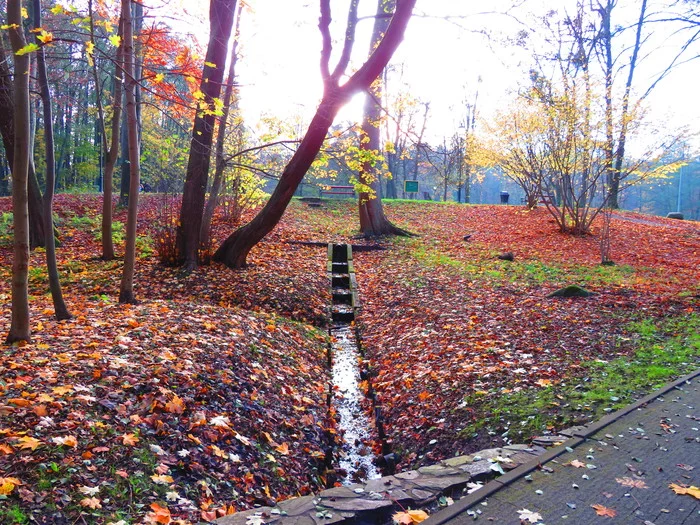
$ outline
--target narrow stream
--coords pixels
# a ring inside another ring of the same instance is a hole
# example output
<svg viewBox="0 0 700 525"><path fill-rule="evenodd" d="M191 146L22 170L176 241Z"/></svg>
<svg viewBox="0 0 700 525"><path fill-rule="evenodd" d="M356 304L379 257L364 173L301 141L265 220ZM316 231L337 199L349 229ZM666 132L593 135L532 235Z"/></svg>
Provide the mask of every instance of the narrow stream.
<svg viewBox="0 0 700 525"><path fill-rule="evenodd" d="M348 473L344 484L349 484L366 479L374 479L381 476L373 461L374 457L371 447L372 436L370 430L372 426L369 418L362 407L362 401L365 397L359 385L360 377L358 362L359 356L356 339L351 327L346 324L340 324L333 327L330 332L334 340L332 347L332 378L336 393L334 397L334 406L339 418L339 427L344 439L343 451L339 460L340 468Z"/></svg>
<svg viewBox="0 0 700 525"><path fill-rule="evenodd" d="M329 245L328 254L328 269L333 299L330 357L332 365L333 407L339 419L338 424L339 433L343 438L343 446L339 456L339 468L347 473L343 483L350 484L368 479L375 479L381 475L374 463L374 455L372 449L372 423L361 405L366 396L360 387L360 354L356 337L352 324L359 306L352 257L352 248L348 245Z"/></svg>

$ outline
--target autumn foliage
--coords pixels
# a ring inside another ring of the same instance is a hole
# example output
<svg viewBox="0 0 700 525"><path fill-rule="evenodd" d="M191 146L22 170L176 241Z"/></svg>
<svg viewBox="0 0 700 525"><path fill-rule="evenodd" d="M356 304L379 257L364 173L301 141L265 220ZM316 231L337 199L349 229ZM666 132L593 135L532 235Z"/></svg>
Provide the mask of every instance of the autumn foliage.
<svg viewBox="0 0 700 525"><path fill-rule="evenodd" d="M281 225L251 252L247 269L235 272L214 263L186 276L160 264L151 239L160 223L161 196L145 197L139 228L136 286L142 303L130 306L116 304L121 260L100 261L98 197L60 195L57 199L61 245L58 254L65 295L76 318L61 322L54 321L41 253L33 253L30 270L33 344L3 347L0 370L0 493L25 514L72 522L78 519L118 522L120 516L157 523L194 522L317 490L325 486L325 450L335 442L335 428L326 411L328 377L325 328L330 297L326 275L326 249L298 243L305 241L365 242L351 239L359 228L354 203L344 202L311 209L294 200ZM618 266L600 267L597 235L575 237L560 234L545 210L524 211L523 207L470 206L423 203L387 203L386 212L393 222L421 236L383 242L384 251L355 251L354 260L363 308L358 321L375 391L386 415L385 428L403 467L426 463L507 439L526 441L528 436L462 432L473 423L493 416L480 411L481 401L513 393L553 389L578 380L584 363L627 355L635 345L626 327L630 320L685 315L697 310L697 269L700 232L697 225L628 214L615 216L612 225L612 257ZM588 299L547 299L550 291L575 282L596 293ZM0 222L0 279L9 282L9 225ZM222 239L231 228L219 214L213 222L213 239ZM9 288L0 289L3 312L9 312ZM503 250L515 253L513 262L495 259ZM10 200L0 198L0 213L8 213ZM8 330L8 315L1 316L0 330ZM117 237L117 256L124 249Z"/></svg>

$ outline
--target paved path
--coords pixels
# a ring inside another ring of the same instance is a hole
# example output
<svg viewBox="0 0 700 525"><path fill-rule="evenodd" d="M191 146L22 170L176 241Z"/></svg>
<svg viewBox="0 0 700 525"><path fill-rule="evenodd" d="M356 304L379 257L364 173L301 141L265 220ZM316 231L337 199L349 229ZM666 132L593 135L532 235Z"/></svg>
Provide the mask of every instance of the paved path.
<svg viewBox="0 0 700 525"><path fill-rule="evenodd" d="M424 525L458 525L477 522L519 525L523 523L558 524L577 524L700 525L700 500L690 495L677 495L668 485L700 486L700 370L652 395L575 433L574 437L533 462L508 473L425 521ZM598 515L593 505L599 506L599 512L615 515L611 517Z"/></svg>

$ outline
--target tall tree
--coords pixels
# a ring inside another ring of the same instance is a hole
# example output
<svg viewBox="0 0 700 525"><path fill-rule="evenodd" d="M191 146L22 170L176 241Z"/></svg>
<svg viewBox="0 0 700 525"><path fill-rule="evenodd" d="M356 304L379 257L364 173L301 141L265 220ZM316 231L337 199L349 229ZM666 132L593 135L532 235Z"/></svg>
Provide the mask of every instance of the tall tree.
<svg viewBox="0 0 700 525"><path fill-rule="evenodd" d="M115 256L112 234L113 182L114 171L119 153L120 126L123 91L123 48L122 39L120 38L116 53L116 59L114 64L112 114L109 143L105 123L105 113L102 101L102 90L98 70L98 63L94 59L92 65L93 79L95 83L96 97L96 104L98 112L98 118L99 134L105 158L102 186L103 190L102 221L101 227L102 239L102 259L107 261L113 260ZM88 5L91 28L90 35L92 46L95 47L95 29L93 7L93 1L89 0ZM122 36L123 30L120 16L118 37Z"/></svg>
<svg viewBox="0 0 700 525"><path fill-rule="evenodd" d="M22 26L22 9L20 0L7 0L7 18L10 41L15 55L14 62L14 153L12 174L13 180L13 216L14 234L12 276L12 302L11 325L6 342L31 341L30 318L28 295L29 243L29 216L27 186L30 154L30 105L29 98L30 56L27 52L25 39Z"/></svg>
<svg viewBox="0 0 700 525"><path fill-rule="evenodd" d="M230 60L225 92L223 102L223 113L220 117L215 148L215 170L208 200L204 209L200 235L200 246L208 248L211 242L210 237L211 224L214 212L219 199L219 195L224 177L224 173L227 163L225 157L225 143L228 127L228 122L233 99L236 74L237 55L240 32L240 22L244 3L240 2L236 11L234 36L231 46Z"/></svg>
<svg viewBox="0 0 700 525"><path fill-rule="evenodd" d="M330 63L332 48L332 40L330 31L331 15L330 0L321 0L319 27L322 35L321 70L324 88L322 99L298 148L283 171L279 182L267 203L251 222L231 234L222 244L214 255L214 259L234 268L245 267L248 252L277 225L301 181L316 157L339 110L354 94L367 90L373 81L380 75L402 40L416 0L398 0L390 23L383 37L366 62L341 85L341 80L346 74L354 41L358 0L351 0L344 46L336 67L331 72Z"/></svg>
<svg viewBox="0 0 700 525"><path fill-rule="evenodd" d="M128 153L130 172L130 183L126 230L125 251L123 271L120 287L119 303L132 303L136 302L133 283L135 270L138 203L140 180L139 137L135 90L138 81L135 77L135 65L134 36L131 6L132 0L122 0L123 52L125 82L126 116L128 135Z"/></svg>
<svg viewBox="0 0 700 525"><path fill-rule="evenodd" d="M53 128L53 118L51 104L51 97L48 83L44 44L49 42L52 37L47 33L41 31L41 9L40 0L32 0L33 20L38 48L36 58L38 87L43 111L45 154L46 158L46 186L43 198L44 210L45 232L53 232L54 228L53 215L53 203L55 188L55 148ZM50 290L54 306L55 315L58 320L64 320L72 317L63 298L57 265L55 236L50 234L46 238L46 259Z"/></svg>
<svg viewBox="0 0 700 525"><path fill-rule="evenodd" d="M195 118L183 194L179 225L177 231L178 252L183 260L185 269L192 270L197 266L205 199L216 115L221 112L215 108L221 104L219 98L225 69L228 44L232 29L236 0L211 0L209 13L210 33L200 88L201 103Z"/></svg>
<svg viewBox="0 0 700 525"><path fill-rule="evenodd" d="M377 160L380 156L380 132L382 89L381 77L378 77L369 87L365 100L360 149L368 155L359 172L360 189L358 200L360 231L366 237L385 235L410 235L406 231L393 225L385 216L380 193L380 180L377 167ZM396 7L396 0L378 0L377 9L369 51L369 57L379 44L389 25L390 17Z"/></svg>

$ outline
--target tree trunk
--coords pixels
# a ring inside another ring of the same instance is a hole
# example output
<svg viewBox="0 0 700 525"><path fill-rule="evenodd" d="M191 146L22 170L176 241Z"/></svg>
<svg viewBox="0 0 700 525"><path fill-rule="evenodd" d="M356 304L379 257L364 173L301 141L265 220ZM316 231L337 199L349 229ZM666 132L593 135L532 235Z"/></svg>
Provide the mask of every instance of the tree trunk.
<svg viewBox="0 0 700 525"><path fill-rule="evenodd" d="M200 234L200 246L205 248L206 253L210 253L209 250L211 241L210 236L211 224L221 188L226 164L224 157L224 146L228 125L228 121L233 93L236 73L237 51L242 10L244 4L240 2L237 9L234 36L231 48L229 69L223 103L223 114L220 119L218 128L215 155L215 171L208 200L204 209Z"/></svg>
<svg viewBox="0 0 700 525"><path fill-rule="evenodd" d="M236 0L211 0L209 17L210 21L210 34L200 89L204 96L202 100L204 107L199 107L194 123L180 215L180 224L177 231L178 252L183 261L186 272L197 267L200 245L200 233L202 224L215 121L215 99L219 98L225 68L228 43L232 29Z"/></svg>
<svg viewBox="0 0 700 525"><path fill-rule="evenodd" d="M126 109L128 137L128 150L130 173L129 204L127 214L125 252L123 271L120 288L119 303L136 303L133 285L136 254L135 246L137 232L138 202L140 178L140 168L137 113L136 107L135 86L138 80L134 78L135 67L134 48L134 37L130 4L133 0L122 0L123 40L123 49L125 80Z"/></svg>
<svg viewBox="0 0 700 525"><path fill-rule="evenodd" d="M408 235L408 233L392 224L385 216L380 193L381 186L376 167L377 163L365 162L359 173L359 181L362 186L368 187L371 191L360 191L358 199L360 226L360 232L366 237L385 235ZM364 151L372 152L376 157L380 153L380 133L382 82L379 78L369 86L365 100L360 149ZM389 25L389 19L386 14L395 10L396 0L378 0L377 9L370 46L369 55L380 42Z"/></svg>
<svg viewBox="0 0 700 525"><path fill-rule="evenodd" d="M105 161L102 184L103 188L102 219L101 229L102 245L102 260L109 261L115 258L114 246L112 237L113 225L113 176L119 152L120 132L120 126L123 92L123 43L121 43L117 50L114 68L115 72L113 78L113 91L111 132L109 144L107 140L104 109L101 98L102 94L96 61L92 64L93 77L96 87L96 103L98 111L100 131L99 135L102 142L102 149L105 153ZM94 32L92 12L92 0L88 3L90 8L91 33L94 40ZM120 20L118 35L123 37L123 28Z"/></svg>
<svg viewBox="0 0 700 525"><path fill-rule="evenodd" d="M373 51L369 59L340 87L339 80L344 74L350 59L356 19L352 19L353 2L351 2L350 13L344 48L335 70L331 73L329 64L332 48L330 30L330 0L321 0L321 14L319 25L323 39L323 47L321 55L321 68L324 85L324 95L319 106L299 147L283 171L278 184L266 205L251 222L231 234L222 244L214 255L214 260L222 262L233 269L246 266L246 258L251 249L276 226L297 188L321 147L339 109L356 93L366 90L382 71L401 42L416 0L397 0L397 7L387 30L378 46Z"/></svg>
<svg viewBox="0 0 700 525"><path fill-rule="evenodd" d="M55 183L55 147L53 129L53 118L51 106L51 100L47 76L44 48L40 47L37 51L37 76L43 112L46 162L46 187L43 200L44 208L44 231L52 233L54 228L53 217L53 203ZM55 239L53 235L48 235L46 239L46 257L49 286L51 293L56 317L59 321L72 318L63 298L57 265ZM38 30L41 26L41 9L40 0L32 0L34 28ZM41 41L37 42L41 47Z"/></svg>
<svg viewBox="0 0 700 525"><path fill-rule="evenodd" d="M15 135L13 118L14 112L14 89L12 83L12 76L5 55L4 49L0 42L0 131L9 167L12 169L14 162ZM45 245L43 204L38 183L32 161L28 168L28 196L30 249Z"/></svg>
<svg viewBox="0 0 700 525"><path fill-rule="evenodd" d="M347 100L342 93L333 93L324 97L319 106L300 145L285 168L278 184L265 206L250 223L242 227L227 238L214 254L214 260L221 262L232 268L242 268L246 266L246 258L251 249L274 228L281 218L297 187L313 162L325 139L328 131L338 111Z"/></svg>
<svg viewBox="0 0 700 525"><path fill-rule="evenodd" d="M29 149L30 139L30 111L29 96L30 58L29 54L19 55L15 54L14 61L14 153L12 174L13 178L13 214L14 236L12 272L12 306L10 330L6 340L7 343L31 340L29 303L28 298L29 238L29 217L27 184L30 153ZM12 48L15 53L26 45L22 27L21 0L7 0L7 21L10 26L9 33Z"/></svg>

